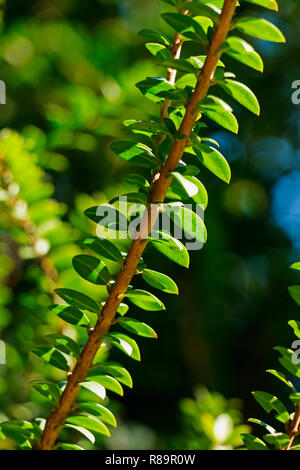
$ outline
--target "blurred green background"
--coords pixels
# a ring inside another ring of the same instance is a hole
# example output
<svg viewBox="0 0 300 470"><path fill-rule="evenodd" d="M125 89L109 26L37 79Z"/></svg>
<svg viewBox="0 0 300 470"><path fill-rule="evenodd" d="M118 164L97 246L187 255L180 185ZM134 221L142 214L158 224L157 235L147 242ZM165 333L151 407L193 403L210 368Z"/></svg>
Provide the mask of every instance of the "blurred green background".
<svg viewBox="0 0 300 470"><path fill-rule="evenodd" d="M244 7L246 12L263 14L281 27L287 38L287 45L276 45L257 40L255 46L264 58L265 71L263 75L230 61L232 71L256 93L262 108L261 116L257 118L232 103L240 122L240 134L236 136L211 125L208 134L217 138L232 168L232 181L228 187L203 169L200 176L208 190L209 202L206 214L208 241L203 250L192 253L190 271L148 252L144 255L153 269L160 268L177 280L181 296L165 298L167 312L151 314L150 323L160 335L157 342L140 341L143 360L141 364L126 362L133 375L135 388L111 404L118 413L120 426L110 439L99 443L99 448L160 448L200 446L202 422L194 409L195 424L188 421L189 405L183 398L203 395L202 385L227 397L239 397L244 402L243 415L263 418L250 394L251 390L271 390L281 396L285 390L263 371L276 365L276 357L271 348L278 344L290 346L292 337L286 322L299 316L297 307L288 296L287 285L298 282L297 273L290 272L288 266L300 256L300 108L291 103L292 82L300 78L299 35L300 3L292 0L280 0L280 14L267 13L258 8ZM0 128L13 128L25 137L24 148L12 139L12 145L20 146L19 153L30 152L52 186L53 196L60 204L53 210L60 214L59 230L65 234L63 246L55 247L55 234L44 233L54 251L54 264L59 274L59 284L69 288L79 281L70 269L71 256L79 250L77 243L82 233L95 229L81 214L82 210L96 202L102 202L125 191L121 183L123 175L132 171L132 167L112 154L108 144L123 135L122 120L156 116L157 108L139 93L134 84L146 77L164 74L144 47L144 40L136 33L142 28L167 29L160 19L160 13L165 10L158 0L143 2L136 0L30 0L9 0L6 5L0 39L0 77L7 85L7 105L0 105ZM45 416L50 408L28 390L28 382L45 370L40 361L28 354L29 342L58 327L46 308L51 302L49 279L45 280L38 258L24 250L28 244L0 215L2 299L0 322L0 338L7 343L8 363L0 366L0 418ZM227 405L219 403L214 409L222 411ZM210 419L204 422L207 430L211 424ZM51 369L48 376L56 377Z"/></svg>

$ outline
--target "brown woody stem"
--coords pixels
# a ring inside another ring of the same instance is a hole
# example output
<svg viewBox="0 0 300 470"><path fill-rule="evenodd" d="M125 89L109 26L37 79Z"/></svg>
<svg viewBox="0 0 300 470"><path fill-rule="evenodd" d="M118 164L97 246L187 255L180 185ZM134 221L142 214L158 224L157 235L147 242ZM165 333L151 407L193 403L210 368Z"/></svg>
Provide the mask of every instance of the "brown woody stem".
<svg viewBox="0 0 300 470"><path fill-rule="evenodd" d="M288 430L288 434L290 439L289 442L284 450L290 450L292 446L293 442L295 438L300 432L300 407L299 405L295 405L295 412L294 417L290 425Z"/></svg>
<svg viewBox="0 0 300 470"><path fill-rule="evenodd" d="M133 241L123 266L118 275L115 283L101 313L101 317L97 322L68 381L58 406L52 411L47 420L41 442L41 450L52 450L61 428L70 410L80 388L78 384L84 380L98 350L102 336L108 332L121 302L120 295L126 292L142 255L148 242L149 241L142 236ZM205 62L194 91L186 107L186 111L178 133L186 137L182 140L175 140L172 146L167 160L155 175L149 197L150 205L154 202L154 211L145 211L148 215L141 221L140 233L149 233L158 213L159 209L155 209L155 203L163 202L171 180L169 173L176 169L181 158L198 115L198 103L206 97L220 56L220 48L225 40L230 29L232 19L238 0L225 0L219 23L210 45Z"/></svg>

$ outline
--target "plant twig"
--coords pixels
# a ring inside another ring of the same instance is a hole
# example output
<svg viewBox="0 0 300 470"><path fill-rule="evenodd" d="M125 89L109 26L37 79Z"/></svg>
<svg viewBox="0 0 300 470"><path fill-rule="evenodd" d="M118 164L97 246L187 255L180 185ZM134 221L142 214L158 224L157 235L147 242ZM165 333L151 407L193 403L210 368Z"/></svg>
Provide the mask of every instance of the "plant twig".
<svg viewBox="0 0 300 470"><path fill-rule="evenodd" d="M288 430L288 434L290 439L289 442L284 450L290 450L292 445L295 438L300 432L300 407L299 405L295 405L295 410L294 417L290 425Z"/></svg>
<svg viewBox="0 0 300 470"><path fill-rule="evenodd" d="M139 238L134 240L128 253L122 269L119 273L113 288L101 312L101 317L96 324L68 381L57 408L53 410L47 419L41 442L41 450L51 450L54 445L63 424L80 389L79 383L85 379L88 370L91 366L100 345L102 336L108 332L120 303L120 296L126 292L148 241L142 236L145 232L149 233L158 214L159 210L155 204L163 201L171 181L170 172L176 168L181 158L198 115L198 103L206 96L220 56L220 48L225 40L230 29L232 19L238 0L225 0L218 26L211 42L203 68L197 82L196 87L186 107L186 111L178 133L186 135L183 140L175 140L165 163L155 175L153 180L149 198L150 204L154 204L154 211L145 211L148 215L144 217L141 223Z"/></svg>

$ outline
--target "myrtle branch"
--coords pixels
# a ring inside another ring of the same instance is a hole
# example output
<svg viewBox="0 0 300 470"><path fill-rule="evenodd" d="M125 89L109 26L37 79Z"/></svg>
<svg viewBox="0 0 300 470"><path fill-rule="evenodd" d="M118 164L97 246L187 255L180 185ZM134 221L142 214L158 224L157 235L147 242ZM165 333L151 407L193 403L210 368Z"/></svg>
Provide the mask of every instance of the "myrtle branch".
<svg viewBox="0 0 300 470"><path fill-rule="evenodd" d="M238 0L225 0L219 22L209 47L204 65L200 74L194 91L187 104L185 113L178 134L186 136L181 140L175 140L171 148L168 158L159 170L154 175L149 196L149 202L148 206L151 210L146 211L141 223L139 237L133 241L122 268L119 273L115 283L103 308L94 329L90 333L89 338L73 371L69 376L67 384L57 407L51 413L47 419L41 442L41 450L52 450L59 433L64 422L80 389L79 383L84 380L88 371L91 366L100 345L102 336L108 332L124 295L135 273L140 259L149 241L144 237L144 233L150 233L159 211L158 203L163 202L172 179L170 173L176 169L189 140L190 135L199 113L198 103L206 97L216 69L217 63L221 54L220 49L230 30L232 20ZM181 47L181 37L175 37L176 45L173 49L178 55ZM169 79L175 78L175 72ZM166 112L169 105L165 104Z"/></svg>
<svg viewBox="0 0 300 470"><path fill-rule="evenodd" d="M290 439L285 449L286 450L290 450L292 446L294 440L297 435L299 435L300 431L300 407L299 405L295 405L295 411L293 419L289 426L287 430L288 435Z"/></svg>

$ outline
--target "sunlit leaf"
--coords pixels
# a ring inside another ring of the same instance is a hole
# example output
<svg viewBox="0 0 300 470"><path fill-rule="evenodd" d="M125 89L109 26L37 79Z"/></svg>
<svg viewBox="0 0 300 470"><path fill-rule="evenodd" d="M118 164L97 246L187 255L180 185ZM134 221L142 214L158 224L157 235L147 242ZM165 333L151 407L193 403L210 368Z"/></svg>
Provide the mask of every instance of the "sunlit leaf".
<svg viewBox="0 0 300 470"><path fill-rule="evenodd" d="M82 278L94 284L101 285L106 285L110 280L110 274L105 264L97 258L93 256L87 255L77 255L72 259L72 263L75 270Z"/></svg>
<svg viewBox="0 0 300 470"><path fill-rule="evenodd" d="M285 42L285 38L281 31L273 24L265 19L262 18L244 17L238 19L235 23L235 27L242 32L249 35L261 39L281 43Z"/></svg>
<svg viewBox="0 0 300 470"><path fill-rule="evenodd" d="M129 298L130 301L135 305L145 310L151 311L155 311L164 310L165 308L164 304L155 296L152 294L146 291L138 289L133 289L126 292L125 297Z"/></svg>
<svg viewBox="0 0 300 470"><path fill-rule="evenodd" d="M252 46L243 39L235 36L230 36L232 37L228 37L223 46L224 52L231 57L240 62L256 70L263 72L263 62L261 57L255 50Z"/></svg>
<svg viewBox="0 0 300 470"><path fill-rule="evenodd" d="M203 165L215 175L223 181L229 184L231 177L231 172L230 167L228 163L224 157L218 150L213 147L203 144L197 144L197 146L193 147L197 157Z"/></svg>
<svg viewBox="0 0 300 470"><path fill-rule="evenodd" d="M38 380L30 383L31 388L44 397L48 400L51 401L58 402L61 394L60 389L55 383L48 381Z"/></svg>
<svg viewBox="0 0 300 470"><path fill-rule="evenodd" d="M238 133L238 123L235 117L232 112L232 108L226 103L222 100L212 95L209 95L199 103L199 107L202 113L210 119L226 129L234 133Z"/></svg>
<svg viewBox="0 0 300 470"><path fill-rule="evenodd" d="M261 6L267 8L271 10L278 11L278 4L276 0L244 0L246 1L249 3L250 3Z"/></svg>
<svg viewBox="0 0 300 470"><path fill-rule="evenodd" d="M115 154L127 161L130 161L131 163L145 167L152 168L159 164L159 159L155 156L150 148L145 145L141 143L137 143L132 141L118 141L111 144L111 148Z"/></svg>
<svg viewBox="0 0 300 470"><path fill-rule="evenodd" d="M69 365L66 359L61 352L54 348L49 346L39 346L31 349L32 351L46 362L62 370L67 371L69 370Z"/></svg>
<svg viewBox="0 0 300 470"><path fill-rule="evenodd" d="M154 30L148 29L143 29L137 33L141 36L145 37L153 41L158 42L165 45L170 45L170 40L165 36L161 34L161 33Z"/></svg>
<svg viewBox="0 0 300 470"><path fill-rule="evenodd" d="M96 418L91 416L83 416L77 415L79 416L70 416L66 418L66 423L81 427L87 429L93 433L95 432L101 434L108 436L110 436L110 433L107 427L100 421Z"/></svg>
<svg viewBox="0 0 300 470"><path fill-rule="evenodd" d="M112 391L117 394L121 396L125 395L124 394L123 389L119 382L115 378L108 375L93 375L92 377L93 381L104 386L105 388L106 389Z"/></svg>
<svg viewBox="0 0 300 470"><path fill-rule="evenodd" d="M74 444L63 443L59 443L56 448L58 449L65 450L85 450L84 448L78 445Z"/></svg>
<svg viewBox="0 0 300 470"><path fill-rule="evenodd" d="M290 420L289 419L289 414L285 406L284 405L278 398L273 395L266 392L258 391L254 392L253 391L253 395L256 400L263 408L267 413L270 413L270 411L275 410L277 413L275 418L281 422L285 423Z"/></svg>
<svg viewBox="0 0 300 470"><path fill-rule="evenodd" d="M45 340L55 347L57 349L66 354L68 354L77 357L80 355L80 348L79 346L73 339L68 336L59 334L50 334L45 336Z"/></svg>
<svg viewBox="0 0 300 470"><path fill-rule="evenodd" d="M140 361L141 357L140 356L140 352L137 343L132 338L127 335L123 334L124 333L112 332L114 333L109 333L103 337L109 341L109 342L118 348L122 351L127 355L133 359Z"/></svg>
<svg viewBox="0 0 300 470"><path fill-rule="evenodd" d="M88 296L78 291L71 289L59 288L55 290L55 291L58 296L75 308L81 309L85 309L96 313L100 311L100 306L92 299Z"/></svg>
<svg viewBox="0 0 300 470"><path fill-rule="evenodd" d="M172 27L175 31L179 32L185 39L192 40L205 44L209 43L206 36L208 28L214 24L211 19L201 16L201 22L199 17L199 22L189 16L178 13L163 13L161 16L168 25Z"/></svg>
<svg viewBox="0 0 300 470"><path fill-rule="evenodd" d="M123 317L125 318L119 318L118 323L124 328L132 333L134 333L140 336L148 337L149 338L157 338L157 334L155 332L150 326L143 322L141 322L135 319L127 317Z"/></svg>
<svg viewBox="0 0 300 470"><path fill-rule="evenodd" d="M245 447L249 450L268 450L268 449L265 443L260 439L250 434L241 434L241 436L240 436L244 443Z"/></svg>
<svg viewBox="0 0 300 470"><path fill-rule="evenodd" d="M160 232L162 231L157 232L153 231L150 239L153 247L167 257L176 263L184 267L189 267L189 256L188 252L182 243L178 240L174 238L166 232ZM152 237L155 235L155 238Z"/></svg>
<svg viewBox="0 0 300 470"><path fill-rule="evenodd" d="M95 438L92 432L81 426L74 425L69 423L66 423L64 427L73 429L80 433L85 437L93 444L95 443Z"/></svg>
<svg viewBox="0 0 300 470"><path fill-rule="evenodd" d="M82 242L85 247L90 249L100 256L113 261L119 262L123 261L122 255L118 248L110 241L106 239L102 239L98 237L89 237Z"/></svg>
<svg viewBox="0 0 300 470"><path fill-rule="evenodd" d="M276 433L276 430L271 426L258 419L253 418L249 418L248 421L253 423L264 427L268 432L272 434Z"/></svg>
<svg viewBox="0 0 300 470"><path fill-rule="evenodd" d="M79 385L80 385L84 388L97 395L99 398L104 399L106 396L106 391L104 386L100 384L95 381L86 381L84 382L80 382Z"/></svg>
<svg viewBox="0 0 300 470"><path fill-rule="evenodd" d="M166 275L150 269L144 269L142 273L142 276L145 281L152 286L165 292L172 294L178 294L178 288L176 284L170 277Z"/></svg>
<svg viewBox="0 0 300 470"><path fill-rule="evenodd" d="M123 366L116 362L107 361L104 363L99 363L95 365L89 369L87 376L91 378L95 375L108 374L116 378L120 382L125 385L131 388L133 384L131 376L127 370Z"/></svg>
<svg viewBox="0 0 300 470"><path fill-rule="evenodd" d="M271 369L270 369L265 372L272 374L270 375L272 375L276 377L284 383L290 388L293 390L295 390L294 386L293 385L286 377L282 372Z"/></svg>
<svg viewBox="0 0 300 470"><path fill-rule="evenodd" d="M227 79L219 83L219 84L225 91L227 93L231 96L242 105L248 109L255 114L258 115L260 114L260 107L257 99L253 92L245 85L241 83L234 80Z"/></svg>
<svg viewBox="0 0 300 470"><path fill-rule="evenodd" d="M112 412L108 409L102 405L98 403L88 402L81 402L78 404L78 408L82 411L86 412L93 415L97 417L102 421L115 427L116 427L117 423L115 418Z"/></svg>
<svg viewBox="0 0 300 470"><path fill-rule="evenodd" d="M60 304L56 304L49 307L50 310L59 317L65 321L73 325L84 327L88 327L90 323L88 318L87 317L83 312L76 308L69 305Z"/></svg>

